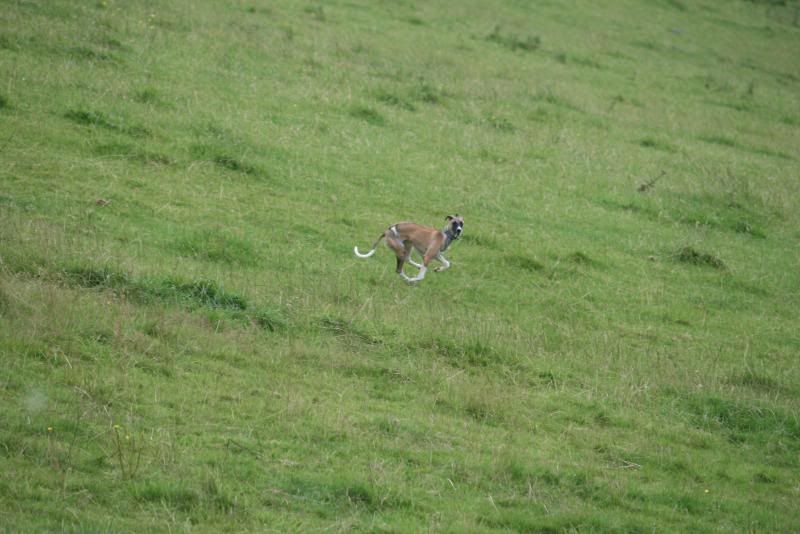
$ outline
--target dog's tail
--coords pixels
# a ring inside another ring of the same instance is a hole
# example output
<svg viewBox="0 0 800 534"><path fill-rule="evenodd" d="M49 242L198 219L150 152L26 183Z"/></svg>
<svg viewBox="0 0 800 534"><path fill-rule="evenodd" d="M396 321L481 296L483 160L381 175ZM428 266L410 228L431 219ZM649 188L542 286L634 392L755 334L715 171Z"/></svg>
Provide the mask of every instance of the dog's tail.
<svg viewBox="0 0 800 534"><path fill-rule="evenodd" d="M368 252L364 253L360 253L357 246L354 247L354 252L357 257L362 258L368 258L372 256L375 252L380 242L384 237L382 233L374 243L372 247Z"/></svg>

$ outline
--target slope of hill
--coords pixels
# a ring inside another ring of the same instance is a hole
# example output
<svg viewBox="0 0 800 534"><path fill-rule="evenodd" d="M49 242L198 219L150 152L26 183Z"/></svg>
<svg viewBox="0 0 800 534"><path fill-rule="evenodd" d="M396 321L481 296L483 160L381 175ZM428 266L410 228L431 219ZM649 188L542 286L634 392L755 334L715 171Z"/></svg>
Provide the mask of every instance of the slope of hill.
<svg viewBox="0 0 800 534"><path fill-rule="evenodd" d="M631 0L616 2L478 2L102 1L5 1L0 12L0 358L0 521L8 530L391 531L792 531L800 489L799 251L800 155L800 7L794 2ZM465 236L447 252L453 268L408 287L394 272L394 258L382 247L370 261L353 257L352 246L366 247L392 222L409 219L437 227L456 211L465 217Z"/></svg>

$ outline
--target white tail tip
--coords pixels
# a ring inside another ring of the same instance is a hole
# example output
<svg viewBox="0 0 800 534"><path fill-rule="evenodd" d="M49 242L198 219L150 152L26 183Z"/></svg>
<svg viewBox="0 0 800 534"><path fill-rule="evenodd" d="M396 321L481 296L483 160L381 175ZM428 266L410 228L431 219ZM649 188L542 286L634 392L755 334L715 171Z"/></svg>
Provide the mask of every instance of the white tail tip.
<svg viewBox="0 0 800 534"><path fill-rule="evenodd" d="M354 247L354 251L355 255L361 258L368 258L372 256L375 252L375 248L371 250L365 254L360 253L357 247L358 246Z"/></svg>

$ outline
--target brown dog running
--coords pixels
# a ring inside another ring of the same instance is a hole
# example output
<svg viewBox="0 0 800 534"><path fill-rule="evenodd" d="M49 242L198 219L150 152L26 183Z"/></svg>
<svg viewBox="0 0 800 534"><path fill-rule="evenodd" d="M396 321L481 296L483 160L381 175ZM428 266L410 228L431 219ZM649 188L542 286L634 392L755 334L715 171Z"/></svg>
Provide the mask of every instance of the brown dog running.
<svg viewBox="0 0 800 534"><path fill-rule="evenodd" d="M449 268L450 264L442 255L452 242L460 237L463 229L464 221L462 217L457 214L445 218L447 222L446 226L441 230L421 225L411 222L400 222L392 225L376 240L371 249L366 253L360 253L357 246L353 248L357 257L368 258L374 254L380 241L385 238L388 246L395 252L397 259L397 265L396 272L409 283L418 282L424 278L429 262L434 258L443 264L434 271L439 272ZM417 276L410 278L402 271L406 261L419 269ZM423 257L423 264L415 263L411 258L412 249L416 249Z"/></svg>

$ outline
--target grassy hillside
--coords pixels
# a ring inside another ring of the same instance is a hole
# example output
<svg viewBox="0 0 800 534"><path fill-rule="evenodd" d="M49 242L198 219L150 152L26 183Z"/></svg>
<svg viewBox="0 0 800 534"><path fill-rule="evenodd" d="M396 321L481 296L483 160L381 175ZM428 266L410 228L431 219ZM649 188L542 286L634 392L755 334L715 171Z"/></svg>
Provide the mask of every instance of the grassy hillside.
<svg viewBox="0 0 800 534"><path fill-rule="evenodd" d="M0 491L0 524L9 531L607 531L794 531L800 494L800 210L800 8L795 2L635 0L613 2L311 1L0 1ZM370 261L353 257L352 246L367 247L391 223L404 219L437 226L456 211L466 218L464 237L447 252L453 268L409 287L394 272L394 258L383 246Z"/></svg>

